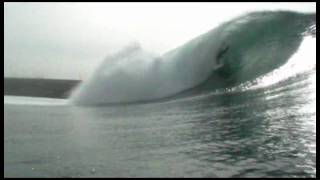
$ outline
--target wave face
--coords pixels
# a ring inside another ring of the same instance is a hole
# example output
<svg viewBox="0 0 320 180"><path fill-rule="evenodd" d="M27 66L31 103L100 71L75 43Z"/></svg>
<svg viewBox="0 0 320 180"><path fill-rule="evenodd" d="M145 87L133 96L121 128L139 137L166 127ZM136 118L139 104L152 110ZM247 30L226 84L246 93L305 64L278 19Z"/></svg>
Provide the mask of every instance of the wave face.
<svg viewBox="0 0 320 180"><path fill-rule="evenodd" d="M160 99L187 92L198 93L219 88L231 87L256 78L274 70L286 63L291 56L297 51L305 35L309 32L313 33L316 21L316 14L303 14L294 12L280 11L255 12L244 15L224 23L218 27L189 41L185 44L160 56L144 51L138 44L134 44L125 48L120 52L112 56L107 58L89 79L81 84L72 95L70 99L72 103L79 105L92 105L135 102L148 101Z"/></svg>

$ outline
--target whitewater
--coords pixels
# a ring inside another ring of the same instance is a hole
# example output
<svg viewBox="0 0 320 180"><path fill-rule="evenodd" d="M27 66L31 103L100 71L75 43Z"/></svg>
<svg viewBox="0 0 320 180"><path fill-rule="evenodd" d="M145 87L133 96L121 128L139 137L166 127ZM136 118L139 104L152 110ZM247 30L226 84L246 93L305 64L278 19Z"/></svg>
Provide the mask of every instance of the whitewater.
<svg viewBox="0 0 320 180"><path fill-rule="evenodd" d="M11 177L222 177L311 178L316 178L316 24L315 13L308 14L288 11L265 11L249 13L224 22L215 28L164 54L158 54L146 51L137 43L130 44L114 55L106 57L89 79L83 82L73 91L68 99L62 99L15 96L4 96L4 177Z"/></svg>
<svg viewBox="0 0 320 180"><path fill-rule="evenodd" d="M310 27L315 24L315 14L306 14L284 11L278 11L272 12L266 11L249 13L226 22L222 24L218 27L193 39L186 43L160 56L143 50L138 43L134 43L125 48L113 56L107 57L91 77L81 85L71 97L71 103L81 105L93 105L119 103L141 102L160 99L173 96L189 90L201 85L200 89L210 91L217 88L224 88L237 85L249 80L252 80L277 68L286 63L289 58L296 52L303 39L303 34Z"/></svg>

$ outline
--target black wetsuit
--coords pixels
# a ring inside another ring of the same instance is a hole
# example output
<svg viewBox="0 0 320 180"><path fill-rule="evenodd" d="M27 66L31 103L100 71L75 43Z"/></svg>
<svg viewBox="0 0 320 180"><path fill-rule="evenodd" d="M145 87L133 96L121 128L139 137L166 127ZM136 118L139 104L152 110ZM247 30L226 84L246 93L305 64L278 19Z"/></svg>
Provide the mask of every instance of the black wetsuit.
<svg viewBox="0 0 320 180"><path fill-rule="evenodd" d="M218 53L216 57L217 60L216 60L218 64L220 64L220 60L222 56L226 53L229 48L229 46L225 46L227 47L225 48Z"/></svg>

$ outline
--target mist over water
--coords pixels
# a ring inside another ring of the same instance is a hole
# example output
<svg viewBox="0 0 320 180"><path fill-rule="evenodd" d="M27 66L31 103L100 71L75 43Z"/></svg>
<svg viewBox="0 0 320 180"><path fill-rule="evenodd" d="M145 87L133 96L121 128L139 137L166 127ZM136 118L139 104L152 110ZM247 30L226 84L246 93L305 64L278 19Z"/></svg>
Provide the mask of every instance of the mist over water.
<svg viewBox="0 0 320 180"><path fill-rule="evenodd" d="M216 28L209 31L162 55L156 55L143 50L138 44L134 44L126 48L113 56L107 57L91 77L80 85L71 96L71 103L78 105L100 105L116 103L127 103L156 100L173 96L191 89L195 92L200 93L203 91L212 91L216 89L236 86L247 81L255 80L256 78L274 70L285 64L292 55L296 52L302 41L303 35L309 27L315 24L315 14L307 14L285 11L264 11L246 14L226 22Z"/></svg>
<svg viewBox="0 0 320 180"><path fill-rule="evenodd" d="M200 34L186 44L163 54L150 51L139 43L133 43L107 57L96 69L90 78L82 84L69 99L4 96L4 177L11 177L243 177L311 177L316 178L316 28L315 13L305 14L295 12L278 11L246 14L225 22L208 33ZM113 105L107 102L122 102Z"/></svg>
<svg viewBox="0 0 320 180"><path fill-rule="evenodd" d="M133 41L139 41L144 50L162 54L217 26L221 23L247 12L263 10L292 10L300 12L316 12L315 3L208 3L38 3L34 2L26 3L4 3L4 77L50 78L59 79L78 79L83 80L89 77L106 56L112 55L126 46Z"/></svg>

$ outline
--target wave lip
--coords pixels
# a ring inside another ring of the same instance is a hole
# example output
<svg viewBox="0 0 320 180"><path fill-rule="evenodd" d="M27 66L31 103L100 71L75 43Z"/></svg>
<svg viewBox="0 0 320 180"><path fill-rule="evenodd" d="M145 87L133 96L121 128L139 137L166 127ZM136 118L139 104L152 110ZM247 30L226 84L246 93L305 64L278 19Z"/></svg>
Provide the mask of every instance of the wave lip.
<svg viewBox="0 0 320 180"><path fill-rule="evenodd" d="M204 91L211 91L218 88L231 87L256 78L274 70L286 63L291 56L296 52L303 39L304 32L315 24L314 18L315 14L303 14L294 12L282 11L266 11L262 12L255 12L247 14L226 22L222 24L218 27L191 40L185 44L176 48L161 56L144 51L139 45L135 44L112 56L107 58L95 72L90 79L82 83L80 87L73 93L70 99L71 103L79 105L92 105L116 103L124 103L142 101L149 101L168 97L186 92L200 93ZM311 27L311 32L316 31L312 29Z"/></svg>

